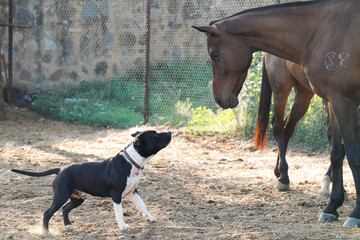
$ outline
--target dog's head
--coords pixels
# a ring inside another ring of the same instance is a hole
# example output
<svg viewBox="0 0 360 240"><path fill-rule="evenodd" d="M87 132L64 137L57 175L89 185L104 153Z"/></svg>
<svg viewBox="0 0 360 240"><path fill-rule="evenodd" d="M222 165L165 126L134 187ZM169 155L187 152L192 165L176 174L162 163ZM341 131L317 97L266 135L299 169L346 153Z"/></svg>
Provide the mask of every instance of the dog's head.
<svg viewBox="0 0 360 240"><path fill-rule="evenodd" d="M132 136L136 138L133 143L133 145L135 149L142 157L146 158L150 156L154 155L162 149L166 147L170 142L172 137L172 135L171 131L158 133L156 131L152 130L147 130L149 131L137 132L132 134Z"/></svg>

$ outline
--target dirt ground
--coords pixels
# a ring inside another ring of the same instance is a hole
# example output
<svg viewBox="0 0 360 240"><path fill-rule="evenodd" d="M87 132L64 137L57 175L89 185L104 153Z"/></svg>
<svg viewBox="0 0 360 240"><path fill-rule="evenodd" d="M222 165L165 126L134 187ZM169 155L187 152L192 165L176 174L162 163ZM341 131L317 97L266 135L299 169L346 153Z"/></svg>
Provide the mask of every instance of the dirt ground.
<svg viewBox="0 0 360 240"><path fill-rule="evenodd" d="M290 150L288 156L292 191L280 192L275 189L276 179L272 173L277 154L274 145L260 151L253 151L250 142L217 135L191 135L180 129L168 129L162 126L152 128L173 131L173 139L170 145L153 158L146 167L138 188L143 199L152 215L157 218L157 222L149 224L128 199L123 202L125 222L132 228L123 234L118 228L111 200L89 196L82 206L76 209L69 215L76 230L68 233L63 226L61 211L57 212L50 222L51 239L360 239L360 231L341 227L343 223L355 204L355 191L350 171L346 163L344 169L345 187L349 194L349 200L339 210L341 215L338 222L326 224L316 222L326 202L317 200L316 196L321 184L321 179L328 166L328 153ZM130 134L139 128L121 130L97 128L75 124L69 124L46 119L26 109L18 109L7 106L8 121L0 122L0 239L45 239L41 234L42 213L50 206L52 199L52 189L51 184L54 177L33 178L9 172L12 168L32 170L44 170L55 167L90 161L101 161L114 155L128 144L132 139Z"/></svg>

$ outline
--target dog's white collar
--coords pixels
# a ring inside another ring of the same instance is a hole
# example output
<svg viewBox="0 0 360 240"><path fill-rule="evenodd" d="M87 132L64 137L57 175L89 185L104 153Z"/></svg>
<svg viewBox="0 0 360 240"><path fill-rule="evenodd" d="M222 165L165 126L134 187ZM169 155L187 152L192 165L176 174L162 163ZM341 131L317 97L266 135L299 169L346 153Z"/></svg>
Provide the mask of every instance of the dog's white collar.
<svg viewBox="0 0 360 240"><path fill-rule="evenodd" d="M148 160L153 156L151 156L147 158L141 156L135 149L132 142L128 147L125 148L124 154L128 161L131 162L131 160L135 162L139 167L141 169L143 169ZM126 155L127 153L131 159L129 159ZM126 154L125 153L126 151Z"/></svg>

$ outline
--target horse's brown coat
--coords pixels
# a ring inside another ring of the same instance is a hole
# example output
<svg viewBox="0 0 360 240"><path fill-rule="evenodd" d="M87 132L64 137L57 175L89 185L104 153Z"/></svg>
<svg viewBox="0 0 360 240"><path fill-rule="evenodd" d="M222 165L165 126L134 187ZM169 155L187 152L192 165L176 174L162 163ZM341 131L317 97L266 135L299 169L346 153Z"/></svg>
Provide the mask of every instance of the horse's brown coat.
<svg viewBox="0 0 360 240"><path fill-rule="evenodd" d="M288 143L294 132L298 121L303 117L307 110L314 94L311 89L305 74L301 66L290 61L266 53L265 55L263 68L261 92L257 122L254 134L255 147L259 148L265 145L268 122L268 117L270 113L271 97L271 93L273 93L273 133L278 146L278 154L277 161L274 172L280 182L276 187L280 190L287 190L289 186L288 165L286 159L286 151ZM331 139L332 131L335 137L338 130L337 123L330 122L331 108L326 107L327 113L328 134L329 142L333 148L342 151L336 155L344 155L341 136L337 139ZM294 88L294 100L289 115L284 118L284 113L287 100L292 88ZM332 173L331 165L326 175L331 179ZM320 192L318 196L323 199L327 193Z"/></svg>
<svg viewBox="0 0 360 240"><path fill-rule="evenodd" d="M357 194L356 206L345 226L360 226L360 134L357 111L360 104L360 5L358 0L326 0L307 3L286 4L273 7L267 7L246 11L203 27L195 27L200 31L207 33L208 53L212 59L213 73L213 94L216 101L222 108L234 108L238 103L237 97L245 80L252 57L253 52L261 50L296 63L303 68L312 91L329 102L334 114L334 121L338 123L344 143L348 161L354 177ZM324 214L333 215L334 219L338 217L337 208L342 205L344 199L339 180L335 178L330 202L324 210ZM332 161L335 173L339 171L341 177L341 162L337 156Z"/></svg>

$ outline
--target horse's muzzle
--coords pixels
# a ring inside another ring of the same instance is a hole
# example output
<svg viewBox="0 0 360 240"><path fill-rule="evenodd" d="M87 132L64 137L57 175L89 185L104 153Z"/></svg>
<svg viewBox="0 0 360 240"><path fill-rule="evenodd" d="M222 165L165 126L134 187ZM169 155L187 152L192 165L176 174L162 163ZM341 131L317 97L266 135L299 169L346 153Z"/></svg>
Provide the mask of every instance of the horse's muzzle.
<svg viewBox="0 0 360 240"><path fill-rule="evenodd" d="M221 107L224 109L233 108L234 108L238 105L239 101L238 101L237 97L234 97L230 96L226 101L222 101L218 98L215 98L216 103Z"/></svg>

